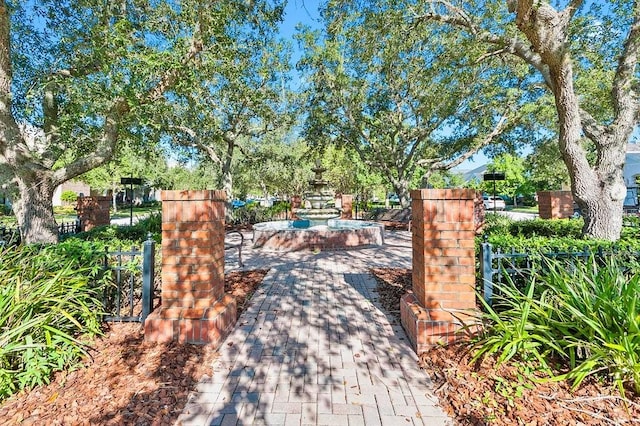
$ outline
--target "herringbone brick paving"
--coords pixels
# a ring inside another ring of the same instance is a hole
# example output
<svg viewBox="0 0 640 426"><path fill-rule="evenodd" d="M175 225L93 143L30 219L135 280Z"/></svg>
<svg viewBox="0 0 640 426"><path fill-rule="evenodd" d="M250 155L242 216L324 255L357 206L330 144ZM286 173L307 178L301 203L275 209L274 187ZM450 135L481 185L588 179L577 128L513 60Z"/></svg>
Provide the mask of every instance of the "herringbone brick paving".
<svg viewBox="0 0 640 426"><path fill-rule="evenodd" d="M178 421L182 425L426 425L450 424L450 420L438 406L427 375L418 368L417 359L400 325L381 310L376 300L375 281L368 273L370 267L411 267L411 237L408 232L387 233L385 246L355 250L324 252L267 253L247 247L244 251L245 269L271 268L231 334L221 346L213 377L203 379L198 385ZM227 269L238 264L230 257Z"/></svg>

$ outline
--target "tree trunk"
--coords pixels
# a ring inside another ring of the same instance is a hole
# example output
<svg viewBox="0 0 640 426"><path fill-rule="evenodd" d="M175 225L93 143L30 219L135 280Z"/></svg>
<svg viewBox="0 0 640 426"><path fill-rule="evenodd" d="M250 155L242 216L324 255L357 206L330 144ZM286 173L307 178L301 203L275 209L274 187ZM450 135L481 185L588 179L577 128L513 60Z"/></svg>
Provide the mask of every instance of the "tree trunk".
<svg viewBox="0 0 640 426"><path fill-rule="evenodd" d="M225 167L222 171L222 175L220 179L221 188L224 190L227 196L227 202L230 203L233 198L233 177L230 169Z"/></svg>
<svg viewBox="0 0 640 426"><path fill-rule="evenodd" d="M572 70L569 61L560 61L550 66L550 74L555 86L554 92L560 125L559 148L570 175L572 193L576 202L581 209L585 222L582 234L588 237L615 241L619 239L622 227L623 205L626 189L622 173L625 159L625 149L629 134L617 132L608 137L592 138L598 152L598 156L595 166L590 166L581 143L583 131L578 100L573 87Z"/></svg>
<svg viewBox="0 0 640 426"><path fill-rule="evenodd" d="M54 217L52 200L54 188L50 178L41 174L35 173L27 176L20 176L16 178L19 189L19 194L13 205L14 210L20 229L20 233L23 243L44 243L46 244L58 242L58 227Z"/></svg>
<svg viewBox="0 0 640 426"><path fill-rule="evenodd" d="M542 65L534 61L532 65L539 69L553 93L559 122L559 148L570 175L572 193L583 214L585 223L583 230L584 236L614 241L619 239L622 225L623 205L626 189L622 174L625 158L626 145L635 124L635 107L629 93L629 85L620 85L625 88L614 94L618 114L610 128L585 128L579 101L573 82L573 70L568 38L570 17L569 10L558 12L548 3L529 0L509 1L509 8L517 13L516 24L531 43L531 48L540 58ZM625 54L620 59L620 65L624 70L617 75L614 87L632 73L637 46L626 45L632 64L627 64ZM593 141L597 151L597 160L593 166L589 164L581 139L585 136ZM635 42L631 36L630 42Z"/></svg>
<svg viewBox="0 0 640 426"><path fill-rule="evenodd" d="M581 210L584 220L583 234L589 237L614 241L619 239L622 227L623 205L626 194L626 186L624 182L622 171L625 159L626 139L622 140L616 139L607 150L600 150L600 155L596 165L592 168L588 166L579 165L570 173L574 198Z"/></svg>
<svg viewBox="0 0 640 426"><path fill-rule="evenodd" d="M601 196L586 202L579 199L576 195L576 200L583 213L584 223L583 234L589 237L614 241L618 239L620 235L622 227L622 214L623 210L622 206L624 198L617 200L611 199L612 189L609 185L608 187L600 188Z"/></svg>
<svg viewBox="0 0 640 426"><path fill-rule="evenodd" d="M227 202L230 203L233 198L233 187L232 164L233 157L234 153L235 143L233 140L227 140L227 149L224 155L224 160L222 164L221 174L219 183L220 185L227 195Z"/></svg>
<svg viewBox="0 0 640 426"><path fill-rule="evenodd" d="M114 181L112 185L111 191L112 195L112 205L114 213L117 213L118 211L117 202L118 186Z"/></svg>
<svg viewBox="0 0 640 426"><path fill-rule="evenodd" d="M411 200L409 190L409 182L405 180L394 180L392 184L397 195L399 200L400 205L402 208L406 208L410 206Z"/></svg>

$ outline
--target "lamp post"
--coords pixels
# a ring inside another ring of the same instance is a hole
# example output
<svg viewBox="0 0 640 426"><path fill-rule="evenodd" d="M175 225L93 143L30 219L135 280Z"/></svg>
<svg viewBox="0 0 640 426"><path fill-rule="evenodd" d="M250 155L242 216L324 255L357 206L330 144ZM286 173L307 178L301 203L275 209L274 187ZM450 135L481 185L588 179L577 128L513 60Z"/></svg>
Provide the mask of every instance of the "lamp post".
<svg viewBox="0 0 640 426"><path fill-rule="evenodd" d="M493 181L493 205L494 215L495 213L496 215L497 211L495 200L496 194L496 181L500 181L505 180L505 173L503 172L488 172L483 175L484 182L485 181Z"/></svg>
<svg viewBox="0 0 640 426"><path fill-rule="evenodd" d="M140 185L142 184L142 180L143 179L139 178L127 177L129 178L121 178L121 184L124 185L130 185L131 196L130 203L130 226L132 226L133 210L133 185Z"/></svg>

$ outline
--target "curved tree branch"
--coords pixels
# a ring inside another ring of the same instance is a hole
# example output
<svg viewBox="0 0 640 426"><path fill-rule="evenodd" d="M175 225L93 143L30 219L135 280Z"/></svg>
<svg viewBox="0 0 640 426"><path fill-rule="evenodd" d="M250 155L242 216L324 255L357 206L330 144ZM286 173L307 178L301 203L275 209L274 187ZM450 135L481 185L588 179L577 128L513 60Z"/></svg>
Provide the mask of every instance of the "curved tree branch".
<svg viewBox="0 0 640 426"><path fill-rule="evenodd" d="M147 92L141 100L142 104L147 103L151 103L160 99L168 89L174 86L183 68L194 60L203 49L204 44L202 38L200 23L197 23L195 27L193 38L191 40L190 47L181 61L181 67L174 68L167 71L160 79L157 85Z"/></svg>
<svg viewBox="0 0 640 426"><path fill-rule="evenodd" d="M180 125L172 125L171 127L189 136L193 145L198 148L206 152L210 159L219 165L222 165L222 160L219 155L214 151L213 147L203 142L201 138L196 131L189 127Z"/></svg>
<svg viewBox="0 0 640 426"><path fill-rule="evenodd" d="M414 26L423 21L433 21L448 24L458 28L467 30L473 35L476 40L497 46L498 51L493 53L510 53L520 58L539 71L546 84L553 90L553 84L550 76L548 67L544 64L540 55L531 49L530 44L517 37L506 38L484 29L474 22L460 9L456 7L448 6L448 3L438 2L444 4L450 12L450 14L443 14L432 12L420 15L414 14L413 18ZM484 59L492 54L481 56L478 61Z"/></svg>
<svg viewBox="0 0 640 426"><path fill-rule="evenodd" d="M637 97L637 93L634 85L640 49L640 6L637 0L635 0L633 8L633 21L626 39L624 45L622 53L619 58L612 89L612 93L616 117L609 127L610 131L621 126L628 127L632 127L635 123L639 107Z"/></svg>
<svg viewBox="0 0 640 426"><path fill-rule="evenodd" d="M126 100L120 98L116 100L106 116L102 134L94 150L89 154L77 160L66 166L56 170L52 176L52 180L54 187L104 164L112 158L117 142L122 118L129 112L129 106Z"/></svg>
<svg viewBox="0 0 640 426"><path fill-rule="evenodd" d="M442 159L431 159L418 161L418 165L425 166L431 171L442 170L448 170L464 162L476 153L481 149L487 146L503 133L509 122L509 113L505 112L500 118L490 133L488 134L474 145L474 147L465 152L454 160L449 161Z"/></svg>
<svg viewBox="0 0 640 426"><path fill-rule="evenodd" d="M120 128L122 119L130 112L130 106L126 99L118 98L113 103L106 115L102 135L95 148L91 153L54 172L52 178L55 185L60 184L108 162L112 157L118 141ZM194 60L203 47L201 37L200 24L197 22L190 47L180 62L182 67L169 69L160 79L158 83L139 99L140 104L150 103L159 100L167 90L175 84L183 67Z"/></svg>

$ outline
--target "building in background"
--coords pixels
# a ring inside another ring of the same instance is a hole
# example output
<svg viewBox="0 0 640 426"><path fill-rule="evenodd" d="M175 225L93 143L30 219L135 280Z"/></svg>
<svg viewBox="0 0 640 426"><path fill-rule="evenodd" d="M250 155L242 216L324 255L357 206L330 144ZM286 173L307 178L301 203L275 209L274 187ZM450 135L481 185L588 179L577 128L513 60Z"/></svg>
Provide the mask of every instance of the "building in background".
<svg viewBox="0 0 640 426"><path fill-rule="evenodd" d="M71 191L75 192L79 196L90 196L90 188L88 184L78 181L69 181L57 187L54 192L53 199L53 207L60 206L64 204L61 199L62 193L65 191Z"/></svg>

